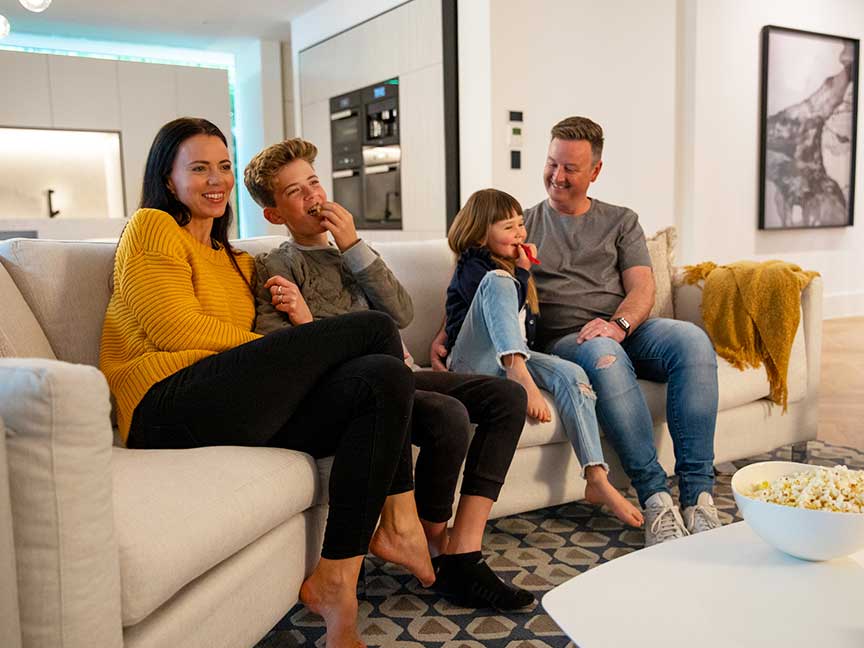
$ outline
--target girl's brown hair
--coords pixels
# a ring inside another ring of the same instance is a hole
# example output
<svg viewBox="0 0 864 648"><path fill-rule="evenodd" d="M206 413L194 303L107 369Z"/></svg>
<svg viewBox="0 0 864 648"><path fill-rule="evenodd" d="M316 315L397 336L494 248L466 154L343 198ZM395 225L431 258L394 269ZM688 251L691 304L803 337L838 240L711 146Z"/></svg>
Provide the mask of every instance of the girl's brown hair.
<svg viewBox="0 0 864 648"><path fill-rule="evenodd" d="M512 196L502 191L490 188L477 191L470 196L454 220L448 233L448 244L457 257L470 248L485 246L489 229L494 223L511 218L515 214L521 216L523 212L519 202ZM539 302L535 283L532 275L529 279L526 301L531 311L536 315L539 311ZM515 260L491 254L493 261L500 268L515 276Z"/></svg>

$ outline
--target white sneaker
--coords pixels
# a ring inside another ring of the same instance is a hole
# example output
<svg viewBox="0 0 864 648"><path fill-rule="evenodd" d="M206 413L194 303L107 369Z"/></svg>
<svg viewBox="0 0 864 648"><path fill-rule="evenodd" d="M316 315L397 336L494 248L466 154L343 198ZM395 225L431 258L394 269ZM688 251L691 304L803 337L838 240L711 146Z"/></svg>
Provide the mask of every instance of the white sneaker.
<svg viewBox="0 0 864 648"><path fill-rule="evenodd" d="M660 491L651 496L646 502L644 510L645 546L647 547L674 539L685 537L689 534L683 522L679 509L674 503L669 493L664 491Z"/></svg>
<svg viewBox="0 0 864 648"><path fill-rule="evenodd" d="M683 515L687 531L691 534L718 528L722 525L712 497L709 492L702 492L698 497L695 505L685 508Z"/></svg>

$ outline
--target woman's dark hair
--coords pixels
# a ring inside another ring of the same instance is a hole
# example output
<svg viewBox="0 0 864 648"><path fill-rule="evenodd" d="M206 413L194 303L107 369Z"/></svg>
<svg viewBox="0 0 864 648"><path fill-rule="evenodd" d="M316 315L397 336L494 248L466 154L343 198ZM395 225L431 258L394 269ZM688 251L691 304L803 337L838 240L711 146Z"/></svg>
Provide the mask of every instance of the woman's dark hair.
<svg viewBox="0 0 864 648"><path fill-rule="evenodd" d="M149 151L145 167L142 191L139 208L149 208L162 210L170 214L181 227L187 225L191 219L189 208L177 198L169 188L168 183L179 149L186 140L197 135L217 136L227 147L226 137L216 125L204 118L181 117L165 124L156 135ZM210 237L214 249L223 248L240 275L252 290L250 283L243 274L235 258L239 252L234 251L228 239L228 234L233 218L233 211L229 202L222 217L214 220Z"/></svg>

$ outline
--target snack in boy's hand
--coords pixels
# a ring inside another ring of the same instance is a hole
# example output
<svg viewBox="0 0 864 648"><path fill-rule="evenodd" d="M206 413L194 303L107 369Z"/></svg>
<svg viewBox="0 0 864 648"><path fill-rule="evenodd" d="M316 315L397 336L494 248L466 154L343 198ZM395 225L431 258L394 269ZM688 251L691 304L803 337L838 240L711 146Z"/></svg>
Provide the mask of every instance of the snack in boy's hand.
<svg viewBox="0 0 864 648"><path fill-rule="evenodd" d="M541 261L534 256L529 245L522 243L520 245L526 255L528 259L532 264L539 265L541 264Z"/></svg>

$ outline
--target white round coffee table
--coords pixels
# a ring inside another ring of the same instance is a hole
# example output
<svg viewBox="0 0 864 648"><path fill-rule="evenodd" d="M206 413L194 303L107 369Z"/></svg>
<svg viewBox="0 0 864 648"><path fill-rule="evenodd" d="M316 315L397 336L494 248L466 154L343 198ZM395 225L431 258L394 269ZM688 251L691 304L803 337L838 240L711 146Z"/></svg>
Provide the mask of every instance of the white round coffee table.
<svg viewBox="0 0 864 648"><path fill-rule="evenodd" d="M762 541L743 521L722 528L640 550L601 565L558 586L543 596L542 604L548 613L579 648L661 647L740 648L796 647L864 648L864 551L845 559L818 563L802 561L785 555Z"/></svg>

